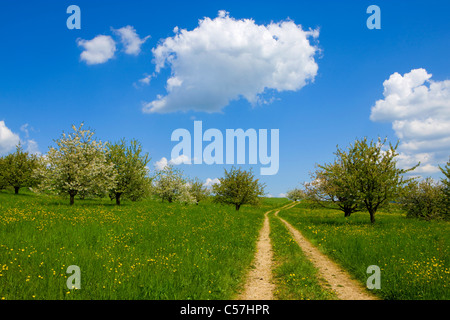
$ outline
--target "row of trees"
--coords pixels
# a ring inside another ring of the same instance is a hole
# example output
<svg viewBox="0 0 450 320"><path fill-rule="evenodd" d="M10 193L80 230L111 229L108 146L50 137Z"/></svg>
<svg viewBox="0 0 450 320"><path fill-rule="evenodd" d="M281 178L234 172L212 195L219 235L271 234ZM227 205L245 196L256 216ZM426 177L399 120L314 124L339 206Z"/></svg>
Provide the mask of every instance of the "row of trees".
<svg viewBox="0 0 450 320"><path fill-rule="evenodd" d="M150 182L147 166L149 161L148 154L143 154L141 145L134 139L127 145L125 139L115 143L103 143L94 138L94 131L83 129L83 124L78 127L73 126L73 133L69 134L63 133L60 139L55 141L57 147L50 147L46 155L38 156L24 151L20 144L16 147L16 151L0 159L0 187L12 186L17 194L22 187L27 187L39 192L51 192L62 195L69 195L70 204L74 203L75 195L81 198L92 197L102 197L107 194L119 204L122 196L134 200L141 198L147 191Z"/></svg>
<svg viewBox="0 0 450 320"><path fill-rule="evenodd" d="M184 177L183 173L170 165L150 176L148 165L150 159L147 153L143 153L141 144L136 140L132 140L129 145L124 139L115 143L104 143L94 138L94 132L84 128L82 123L79 127L72 126L73 132L69 134L63 133L59 139L55 140L56 146L49 148L47 154L39 157L24 151L19 143L16 152L0 159L0 189L11 185L18 194L20 187L28 187L37 192L49 192L70 197L70 206L74 204L76 195L80 198L93 197L103 197L107 195L120 206L122 197L135 201L152 194L159 196L162 201L175 202L182 202L187 204L198 203L213 194L215 202L234 205L237 211L244 204L257 204L260 197L264 195L264 186L254 176L251 170L247 171L233 167L229 170L225 170L225 175L210 190L196 178L190 179Z"/></svg>
<svg viewBox="0 0 450 320"><path fill-rule="evenodd" d="M190 180L183 177L182 172L176 169L171 166L167 166L166 168L157 173L153 182L154 193L164 201L172 202L177 201L185 203L193 203L197 204L211 195L213 195L213 202L231 205L238 211L243 204L257 205L264 194L265 185L259 182L255 177L251 169L247 171L240 168L233 167L228 170L224 169L224 177L219 178L219 183L214 184L210 190L205 186L197 178Z"/></svg>
<svg viewBox="0 0 450 320"><path fill-rule="evenodd" d="M413 178L405 178L405 173L414 170L420 164L408 169L399 169L396 165L397 149L398 145L386 144L386 140L369 141L365 138L350 145L347 150L337 149L334 162L322 165L318 165L316 171L311 174L311 182L305 183L304 190L296 189L289 191L287 195L291 200L306 199L313 203L323 207L337 209L343 211L345 217L349 217L353 212L366 211L370 214L370 222L375 223L375 213L382 207L392 202L400 202L410 215L423 216L448 216L449 210L449 165L441 169L447 179L438 184L432 184L430 179L420 182Z"/></svg>

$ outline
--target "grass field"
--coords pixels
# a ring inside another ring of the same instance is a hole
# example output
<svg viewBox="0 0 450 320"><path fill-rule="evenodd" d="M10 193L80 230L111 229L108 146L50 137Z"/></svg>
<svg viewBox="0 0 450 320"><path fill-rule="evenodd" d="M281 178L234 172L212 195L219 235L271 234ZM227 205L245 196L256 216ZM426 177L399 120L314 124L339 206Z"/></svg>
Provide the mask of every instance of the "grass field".
<svg viewBox="0 0 450 320"><path fill-rule="evenodd" d="M431 300L450 299L450 223L441 221L426 221L415 219L407 219L401 212L391 213L377 213L377 222L371 226L368 213L357 213L348 218L344 218L343 213L339 211L320 209L310 209L306 205L300 204L292 209L280 212L279 216L284 218L299 230L326 254L346 269L365 285L370 274L366 273L368 265L378 265L381 270L381 290L373 289L374 293L384 299L398 299Z"/></svg>
<svg viewBox="0 0 450 320"><path fill-rule="evenodd" d="M109 200L77 200L74 206L69 206L67 199L36 195L30 192L14 195L9 191L0 191L0 299L193 299L198 300L235 298L244 285L246 274L253 260L257 240L265 212L288 203L287 199L265 199L260 207L243 206L239 212L234 207L217 205L205 200L198 205L169 204L150 199L139 202L125 202L119 207ZM377 213L377 222L372 226L367 213L354 214L349 218L344 218L342 212L319 209L311 209L301 203L294 208L280 211L279 216L291 223L324 252L364 284L369 276L366 271L369 264L381 267L381 289L373 292L383 299L450 299L450 224L445 222L408 219L401 213ZM275 258L273 271L276 287L275 298L284 300L317 299L336 299L335 295L320 286L316 270L304 255L280 220L272 212L269 216L271 231L270 235ZM68 290L66 280L70 275L65 272L70 265L78 265L81 271L81 290Z"/></svg>
<svg viewBox="0 0 450 320"><path fill-rule="evenodd" d="M72 208L63 199L37 196L30 193L15 195L0 191L0 299L230 299L240 288L244 280L245 274L253 258L256 240L266 211L281 204L287 200L266 200L260 208L244 207L237 213L232 207L217 205L206 202L190 206L162 203L158 200L147 200L140 202L126 202L119 208L108 200L78 200ZM81 290L68 290L66 284L68 265L78 265L81 271Z"/></svg>

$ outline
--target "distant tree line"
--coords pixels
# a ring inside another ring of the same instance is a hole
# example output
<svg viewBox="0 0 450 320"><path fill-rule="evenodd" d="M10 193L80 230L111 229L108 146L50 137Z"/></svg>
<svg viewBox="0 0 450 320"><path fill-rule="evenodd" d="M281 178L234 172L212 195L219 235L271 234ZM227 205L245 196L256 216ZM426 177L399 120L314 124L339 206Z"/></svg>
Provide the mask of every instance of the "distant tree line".
<svg viewBox="0 0 450 320"><path fill-rule="evenodd" d="M197 178L192 179L186 178L182 172L169 165L151 175L148 166L150 159L148 154L143 152L141 144L136 140L131 140L129 144L124 138L116 143L105 142L95 139L93 130L86 129L82 123L79 127L72 126L73 131L69 133L62 133L61 137L55 141L56 146L50 147L46 155L38 156L24 151L21 145L17 145L16 152L0 158L0 188L13 187L17 195L21 187L26 187L36 192L57 194L69 198L70 205L75 204L75 198L100 198L108 196L120 206L122 198L136 201L146 197L155 195L163 201L190 204L197 204L212 195L216 203L232 204L238 211L243 204L258 204L260 197L264 195L264 186L254 176L251 170L247 171L233 167L229 171L225 170L225 176L219 179L219 183L209 189Z"/></svg>

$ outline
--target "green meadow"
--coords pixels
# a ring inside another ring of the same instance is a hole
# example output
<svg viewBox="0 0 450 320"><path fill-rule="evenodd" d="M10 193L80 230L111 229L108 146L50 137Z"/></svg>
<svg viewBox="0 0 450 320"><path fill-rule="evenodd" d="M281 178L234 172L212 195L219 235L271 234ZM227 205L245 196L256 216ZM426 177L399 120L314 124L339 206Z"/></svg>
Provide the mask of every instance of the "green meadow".
<svg viewBox="0 0 450 320"><path fill-rule="evenodd" d="M406 218L404 213L394 209L390 212L377 212L375 225L370 223L369 214L364 212L354 214L346 219L341 211L322 209L312 209L302 203L291 209L280 211L279 216L288 221L324 253L330 257L365 285L371 273L367 273L368 266L373 265L380 267L381 274L381 288L371 290L382 299L399 300L450 300L450 223L443 221L427 221L411 218Z"/></svg>
<svg viewBox="0 0 450 320"><path fill-rule="evenodd" d="M207 200L195 205L162 202L156 199L146 199L138 202L124 201L120 207L108 199L94 200L78 200L70 207L67 200L52 196L38 195L25 191L16 196L10 191L0 191L0 300L67 299L123 299L182 300L235 299L241 291L254 257L258 235L263 223L264 213L289 203L286 199L264 199L259 207L244 206L237 212L234 207L215 204ZM377 223L371 224L367 213L356 213L346 219L341 212L322 209L312 209L301 203L293 208L280 211L279 215L303 233L317 247L364 284L369 276L367 266L376 265L381 268L381 289L372 291L382 299L427 299L431 300L450 299L450 223L441 221L427 221L406 218L403 212L377 212ZM273 213L269 213L274 260L273 274L276 285L275 298L285 300L316 300L337 299L334 294L322 286L318 272L305 256L283 224ZM81 275L81 290L69 290L66 283L70 274L66 269L72 265L80 266Z"/></svg>
<svg viewBox="0 0 450 320"><path fill-rule="evenodd" d="M203 202L198 205L169 204L156 200L146 200L138 202L125 202L119 207L109 200L77 200L75 206L69 206L66 199L47 196L40 196L29 193L16 195L6 192L0 192L0 299L209 299L231 299L241 289L247 270L253 259L256 242L265 212L286 202L286 200L266 200L261 207L244 207L238 212L232 207ZM69 276L66 272L69 265L79 265L81 273L81 290L68 290L66 281Z"/></svg>

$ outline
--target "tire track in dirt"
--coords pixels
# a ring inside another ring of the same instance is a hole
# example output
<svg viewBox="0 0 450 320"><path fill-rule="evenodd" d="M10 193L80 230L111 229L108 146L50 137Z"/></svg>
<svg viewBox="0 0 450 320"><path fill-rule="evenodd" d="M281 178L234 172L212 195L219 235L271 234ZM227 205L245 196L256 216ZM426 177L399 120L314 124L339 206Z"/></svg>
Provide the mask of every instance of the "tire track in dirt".
<svg viewBox="0 0 450 320"><path fill-rule="evenodd" d="M270 235L270 229L268 216L267 216L270 211L265 213L264 223L259 235L253 266L248 275L243 294L239 298L239 300L272 300L275 286L272 280L272 265L273 253L269 235Z"/></svg>
<svg viewBox="0 0 450 320"><path fill-rule="evenodd" d="M265 213L263 227L261 228L257 244L256 253L254 258L253 267L248 274L243 293L237 298L240 300L273 300L275 287L272 276L273 252L270 237L270 227L268 214L274 211L278 212L280 210L287 207L289 205L281 207L280 209L271 210Z"/></svg>
<svg viewBox="0 0 450 320"><path fill-rule="evenodd" d="M329 284L331 288L337 295L340 300L376 300L377 298L367 292L363 286L358 282L350 277L350 275L311 244L301 233L285 220L278 216L279 209L275 214L286 226L301 249L318 270L321 277ZM286 209L291 208L296 204L286 208Z"/></svg>

